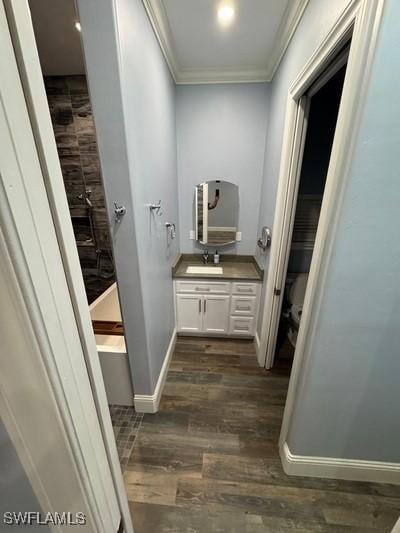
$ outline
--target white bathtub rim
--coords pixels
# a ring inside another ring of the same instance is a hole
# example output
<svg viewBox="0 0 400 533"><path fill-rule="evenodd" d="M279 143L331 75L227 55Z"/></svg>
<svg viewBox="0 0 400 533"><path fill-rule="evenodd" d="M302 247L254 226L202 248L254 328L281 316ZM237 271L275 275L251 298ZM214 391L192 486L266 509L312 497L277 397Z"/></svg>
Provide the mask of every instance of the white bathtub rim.
<svg viewBox="0 0 400 533"><path fill-rule="evenodd" d="M91 311L105 299L109 294L115 290L117 290L117 282L115 282L103 292L100 296L89 305L89 311Z"/></svg>
<svg viewBox="0 0 400 533"><path fill-rule="evenodd" d="M113 353L121 355L127 355L126 347L118 347L110 345L100 344L96 344L97 349L98 353Z"/></svg>
<svg viewBox="0 0 400 533"><path fill-rule="evenodd" d="M96 346L98 352L107 353L127 354L126 345L124 335L121 335L122 341L120 346L111 344L104 344L104 342L98 342L98 336L110 336L105 334L95 334ZM107 297L109 297L116 290L116 296L119 306L119 299L117 286L117 282L114 282L95 300L89 305L89 310L91 314Z"/></svg>

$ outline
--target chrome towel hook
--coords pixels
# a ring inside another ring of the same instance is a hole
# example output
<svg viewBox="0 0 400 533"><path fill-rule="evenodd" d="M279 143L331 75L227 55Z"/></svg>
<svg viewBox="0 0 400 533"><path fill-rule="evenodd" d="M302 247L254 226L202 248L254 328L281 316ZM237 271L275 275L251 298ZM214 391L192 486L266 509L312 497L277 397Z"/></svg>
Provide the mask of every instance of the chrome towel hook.
<svg viewBox="0 0 400 533"><path fill-rule="evenodd" d="M172 240L173 239L174 239L176 235L176 226L174 223L166 222L165 223L165 227L167 228L167 232L168 232Z"/></svg>
<svg viewBox="0 0 400 533"><path fill-rule="evenodd" d="M153 213L153 210L158 216L162 216L163 214L163 213L161 209L161 200L159 200L157 204L150 204L148 205L150 209Z"/></svg>
<svg viewBox="0 0 400 533"><path fill-rule="evenodd" d="M120 222L122 218L126 213L126 207L122 205L118 205L115 201L114 204L114 214L115 222L118 223Z"/></svg>

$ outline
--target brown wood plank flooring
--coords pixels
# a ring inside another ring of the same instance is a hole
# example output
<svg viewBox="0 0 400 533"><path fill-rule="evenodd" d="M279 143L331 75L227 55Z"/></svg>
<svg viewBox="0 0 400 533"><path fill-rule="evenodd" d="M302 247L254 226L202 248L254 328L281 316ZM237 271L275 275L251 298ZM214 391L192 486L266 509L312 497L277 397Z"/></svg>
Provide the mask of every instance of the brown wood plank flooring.
<svg viewBox="0 0 400 533"><path fill-rule="evenodd" d="M179 338L171 364L159 411L156 415L145 415L124 475L136 533L194 533L225 532L233 533L290 532L303 533L322 532L349 533L390 532L400 513L400 487L386 485L286 476L281 467L277 445L289 377L280 373L266 372L258 367L253 342L216 339Z"/></svg>

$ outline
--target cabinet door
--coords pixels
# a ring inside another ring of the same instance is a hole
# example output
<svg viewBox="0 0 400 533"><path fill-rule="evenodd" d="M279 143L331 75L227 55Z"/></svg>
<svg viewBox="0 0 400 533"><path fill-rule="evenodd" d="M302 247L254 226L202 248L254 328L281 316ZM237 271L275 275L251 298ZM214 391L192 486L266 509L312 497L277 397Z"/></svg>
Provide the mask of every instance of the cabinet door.
<svg viewBox="0 0 400 533"><path fill-rule="evenodd" d="M203 297L203 331L210 333L228 333L229 319L230 296L216 295L208 295Z"/></svg>
<svg viewBox="0 0 400 533"><path fill-rule="evenodd" d="M180 332L202 332L202 320L203 316L202 305L202 296L186 294L178 294L176 297L177 309L176 307L177 321L177 330Z"/></svg>

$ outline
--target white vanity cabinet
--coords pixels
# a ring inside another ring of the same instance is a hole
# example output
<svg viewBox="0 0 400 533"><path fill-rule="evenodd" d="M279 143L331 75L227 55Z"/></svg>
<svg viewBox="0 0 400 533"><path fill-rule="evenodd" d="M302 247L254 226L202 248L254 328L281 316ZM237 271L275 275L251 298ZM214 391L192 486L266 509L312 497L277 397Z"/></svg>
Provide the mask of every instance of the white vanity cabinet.
<svg viewBox="0 0 400 533"><path fill-rule="evenodd" d="M261 283L257 282L207 281L192 279L178 279L174 281L177 332L181 334L235 336L254 337L258 313Z"/></svg>

